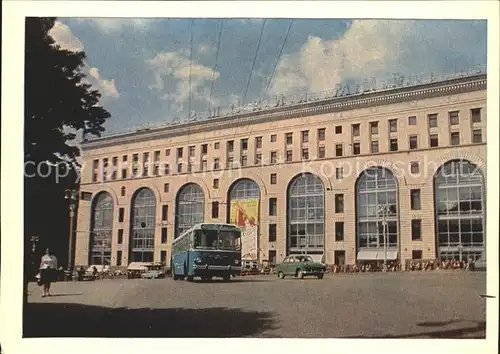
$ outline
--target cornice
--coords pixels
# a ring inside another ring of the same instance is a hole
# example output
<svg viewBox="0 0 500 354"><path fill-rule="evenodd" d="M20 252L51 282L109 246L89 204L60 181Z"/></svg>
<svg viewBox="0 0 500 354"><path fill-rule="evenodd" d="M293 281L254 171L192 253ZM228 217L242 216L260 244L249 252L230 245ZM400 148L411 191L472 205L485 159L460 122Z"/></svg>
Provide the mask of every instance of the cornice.
<svg viewBox="0 0 500 354"><path fill-rule="evenodd" d="M82 150L86 151L101 148L148 141L207 131L218 130L272 121L276 121L343 111L424 99L475 91L485 90L487 86L487 78L485 74L416 86L406 87L340 97L331 98L319 101L303 103L261 111L252 112L225 117L221 117L174 126L165 127L139 132L126 133L116 136L99 138L82 143Z"/></svg>

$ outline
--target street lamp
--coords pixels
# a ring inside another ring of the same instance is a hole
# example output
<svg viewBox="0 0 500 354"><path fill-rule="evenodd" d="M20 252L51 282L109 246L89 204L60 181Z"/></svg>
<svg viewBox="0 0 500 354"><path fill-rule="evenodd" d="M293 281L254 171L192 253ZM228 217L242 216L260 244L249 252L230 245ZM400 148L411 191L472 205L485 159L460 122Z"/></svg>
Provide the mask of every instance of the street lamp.
<svg viewBox="0 0 500 354"><path fill-rule="evenodd" d="M69 233L68 238L69 236L68 264L68 270L73 266L73 242L74 220L75 212L77 207L78 199L78 191L75 189L67 189L65 192L65 199L69 201Z"/></svg>
<svg viewBox="0 0 500 354"><path fill-rule="evenodd" d="M388 249L387 230L387 223L386 219L388 215L390 212L390 206L387 204L380 204L382 205L378 205L377 214L382 216L383 235L384 255L384 271L387 271L387 253ZM378 234L378 230L377 228L377 232Z"/></svg>

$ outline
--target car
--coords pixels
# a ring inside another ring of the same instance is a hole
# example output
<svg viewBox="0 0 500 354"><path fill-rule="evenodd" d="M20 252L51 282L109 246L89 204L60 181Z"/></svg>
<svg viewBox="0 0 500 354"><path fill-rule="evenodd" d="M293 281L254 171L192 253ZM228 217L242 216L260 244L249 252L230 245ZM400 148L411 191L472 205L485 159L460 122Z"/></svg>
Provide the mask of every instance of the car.
<svg viewBox="0 0 500 354"><path fill-rule="evenodd" d="M306 255L291 255L284 258L282 262L276 265L275 271L279 279L283 279L287 276L293 276L302 279L306 276L314 276L318 278L318 279L322 279L326 271L326 267L323 263L315 262L310 256Z"/></svg>
<svg viewBox="0 0 500 354"><path fill-rule="evenodd" d="M147 272L149 269L149 267L153 266L153 262L131 262L127 268L127 278L130 279L137 278L141 278L143 273Z"/></svg>
<svg viewBox="0 0 500 354"><path fill-rule="evenodd" d="M157 279L164 278L165 276L165 271L163 266L161 265L149 265L151 266L147 266L147 270L141 274L141 278L144 279Z"/></svg>
<svg viewBox="0 0 500 354"><path fill-rule="evenodd" d="M486 271L486 269L487 263L485 258L483 257L481 257L472 264L472 270L475 271Z"/></svg>

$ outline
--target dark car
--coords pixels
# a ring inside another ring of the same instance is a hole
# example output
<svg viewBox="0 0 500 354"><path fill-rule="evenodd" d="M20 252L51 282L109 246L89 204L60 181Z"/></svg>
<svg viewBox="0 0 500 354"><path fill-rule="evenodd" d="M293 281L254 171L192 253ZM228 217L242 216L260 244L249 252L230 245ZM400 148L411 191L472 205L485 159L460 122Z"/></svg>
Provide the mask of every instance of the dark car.
<svg viewBox="0 0 500 354"><path fill-rule="evenodd" d="M304 255L292 255L287 257L280 263L276 265L275 272L281 280L287 276L293 276L302 279L306 276L315 276L319 279L322 279L326 270L326 268L324 264L314 261L310 256Z"/></svg>

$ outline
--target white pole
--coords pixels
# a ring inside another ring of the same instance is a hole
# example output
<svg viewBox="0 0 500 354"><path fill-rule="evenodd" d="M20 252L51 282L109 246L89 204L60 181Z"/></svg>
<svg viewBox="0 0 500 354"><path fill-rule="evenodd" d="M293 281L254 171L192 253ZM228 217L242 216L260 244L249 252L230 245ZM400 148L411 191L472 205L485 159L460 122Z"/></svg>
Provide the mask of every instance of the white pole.
<svg viewBox="0 0 500 354"><path fill-rule="evenodd" d="M386 205L384 205L383 210L383 229L384 247L384 271L387 271L387 234L386 229L387 225L386 218L386 214L387 208L386 210Z"/></svg>

